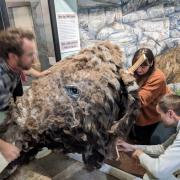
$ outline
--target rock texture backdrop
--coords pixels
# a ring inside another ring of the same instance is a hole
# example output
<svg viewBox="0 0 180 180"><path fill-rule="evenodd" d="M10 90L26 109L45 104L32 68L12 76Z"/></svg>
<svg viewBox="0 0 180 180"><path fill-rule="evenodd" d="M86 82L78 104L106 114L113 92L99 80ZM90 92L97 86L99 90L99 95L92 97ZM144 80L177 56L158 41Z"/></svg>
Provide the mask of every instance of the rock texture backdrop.
<svg viewBox="0 0 180 180"><path fill-rule="evenodd" d="M158 0L160 1L152 0L112 0L114 1L106 0L86 0L88 1L78 0L79 8L79 20L81 43L82 48L86 47L98 41L105 40L110 40L115 43L121 47L125 54L125 60L124 65L127 67L131 65L132 56L138 48L145 47L152 49L154 55L161 55L165 51L169 49L177 47L180 42L180 0Z"/></svg>

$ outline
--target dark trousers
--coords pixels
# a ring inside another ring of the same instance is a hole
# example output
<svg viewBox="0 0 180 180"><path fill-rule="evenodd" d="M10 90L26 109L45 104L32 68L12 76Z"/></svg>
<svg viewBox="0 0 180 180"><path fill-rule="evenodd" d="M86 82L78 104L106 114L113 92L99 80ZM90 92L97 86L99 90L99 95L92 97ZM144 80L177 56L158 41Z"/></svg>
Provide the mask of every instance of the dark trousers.
<svg viewBox="0 0 180 180"><path fill-rule="evenodd" d="M130 132L129 139L130 137L130 140L134 141L134 143L145 145L149 145L150 143L150 139L152 135L152 134L156 128L159 123L156 123L151 125L145 126L139 126L135 124L132 128Z"/></svg>
<svg viewBox="0 0 180 180"><path fill-rule="evenodd" d="M161 144L165 141L173 134L176 132L176 128L174 127L170 127L166 128L163 124L164 123L156 123L151 125L145 126L140 126L134 125L130 132L129 139L131 140L135 143L145 145L152 145Z"/></svg>

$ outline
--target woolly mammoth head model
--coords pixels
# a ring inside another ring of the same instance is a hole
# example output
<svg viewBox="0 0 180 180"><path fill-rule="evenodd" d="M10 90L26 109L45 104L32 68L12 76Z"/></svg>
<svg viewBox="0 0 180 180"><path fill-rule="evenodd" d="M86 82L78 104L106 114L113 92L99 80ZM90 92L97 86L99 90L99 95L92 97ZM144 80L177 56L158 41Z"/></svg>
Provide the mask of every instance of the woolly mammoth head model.
<svg viewBox="0 0 180 180"><path fill-rule="evenodd" d="M13 143L21 149L21 156L9 165L2 174L5 177L11 171L8 171L21 164L35 155L41 148L45 146L52 149L63 149L64 153L73 152L82 153L85 164L89 166L99 168L109 152L108 150L117 135L125 136L128 132L129 127L132 122L132 117L137 107L136 101L133 96L132 86L135 81L130 77L129 83L124 83L121 79L119 74L122 67L122 54L118 47L108 42L103 42L91 48L85 49L78 54L61 61L51 68L52 74L49 75L33 82L32 86L25 92L23 97L19 98L16 103L12 105L5 125L8 131L2 133L2 138L8 142Z"/></svg>

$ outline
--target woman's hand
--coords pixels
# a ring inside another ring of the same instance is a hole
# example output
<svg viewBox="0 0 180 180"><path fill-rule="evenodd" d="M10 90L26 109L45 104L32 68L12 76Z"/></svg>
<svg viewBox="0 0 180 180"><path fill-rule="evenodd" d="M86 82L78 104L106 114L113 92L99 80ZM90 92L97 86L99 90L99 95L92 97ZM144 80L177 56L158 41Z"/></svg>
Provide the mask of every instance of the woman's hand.
<svg viewBox="0 0 180 180"><path fill-rule="evenodd" d="M2 140L0 140L0 151L7 161L10 162L14 160L19 157L20 153L20 150L15 146Z"/></svg>
<svg viewBox="0 0 180 180"><path fill-rule="evenodd" d="M136 81L134 77L134 74L126 70L122 69L121 69L119 73L120 75L120 77L123 81L125 85L131 84L132 82Z"/></svg>

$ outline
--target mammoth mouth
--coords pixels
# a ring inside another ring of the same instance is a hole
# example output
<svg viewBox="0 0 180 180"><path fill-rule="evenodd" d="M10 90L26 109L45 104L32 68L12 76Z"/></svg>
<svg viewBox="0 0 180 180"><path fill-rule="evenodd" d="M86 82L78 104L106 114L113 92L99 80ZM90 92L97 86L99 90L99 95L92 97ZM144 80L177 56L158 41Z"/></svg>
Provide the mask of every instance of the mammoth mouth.
<svg viewBox="0 0 180 180"><path fill-rule="evenodd" d="M44 135L46 140L45 145L49 147L50 148L58 148L63 149L64 152L67 153L73 152L82 153L87 151L87 147L90 146L94 146L101 142L106 140L106 142L106 144L109 139L107 138L104 132L103 135L98 134L95 134L95 130L90 132L85 131L82 127L76 126L77 127L73 127L69 128L67 127L57 128L53 127L46 131Z"/></svg>

